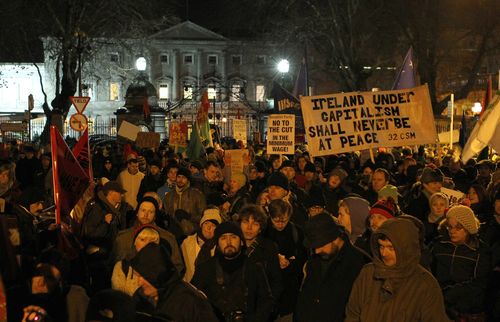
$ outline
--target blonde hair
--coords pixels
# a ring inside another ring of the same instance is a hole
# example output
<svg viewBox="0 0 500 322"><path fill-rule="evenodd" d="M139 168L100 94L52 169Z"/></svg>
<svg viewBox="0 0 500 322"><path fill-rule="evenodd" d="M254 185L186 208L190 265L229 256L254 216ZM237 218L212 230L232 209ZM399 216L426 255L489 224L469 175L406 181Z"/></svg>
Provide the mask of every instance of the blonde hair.
<svg viewBox="0 0 500 322"><path fill-rule="evenodd" d="M158 231L152 228L143 228L136 237L134 241L134 245L136 240L139 238L145 239L149 239L149 242L153 242L157 244L161 243L160 242L160 237Z"/></svg>

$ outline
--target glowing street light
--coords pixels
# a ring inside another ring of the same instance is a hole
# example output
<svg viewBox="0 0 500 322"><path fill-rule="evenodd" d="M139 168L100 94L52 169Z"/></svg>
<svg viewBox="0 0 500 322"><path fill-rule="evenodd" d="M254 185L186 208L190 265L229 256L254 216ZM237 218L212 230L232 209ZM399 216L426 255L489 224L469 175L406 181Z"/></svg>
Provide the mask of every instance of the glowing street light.
<svg viewBox="0 0 500 322"><path fill-rule="evenodd" d="M141 71L145 71L147 66L147 63L145 58L143 57L138 57L135 64L137 69L137 70Z"/></svg>
<svg viewBox="0 0 500 322"><path fill-rule="evenodd" d="M281 59L283 60L280 60L277 66L277 68L279 72L285 74L283 73L288 73L289 69L289 61L285 59Z"/></svg>
<svg viewBox="0 0 500 322"><path fill-rule="evenodd" d="M480 113L481 113L482 110L482 106L480 102L475 102L471 109L474 114L476 115Z"/></svg>

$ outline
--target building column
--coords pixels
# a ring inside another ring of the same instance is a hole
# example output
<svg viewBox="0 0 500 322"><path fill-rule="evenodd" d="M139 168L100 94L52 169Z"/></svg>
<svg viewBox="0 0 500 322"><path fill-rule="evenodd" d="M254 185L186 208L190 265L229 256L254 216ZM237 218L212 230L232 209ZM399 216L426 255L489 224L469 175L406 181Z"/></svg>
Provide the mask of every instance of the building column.
<svg viewBox="0 0 500 322"><path fill-rule="evenodd" d="M171 101L176 101L178 98L178 81L179 83L178 74L178 51L179 50L176 49L172 50L172 82L171 97Z"/></svg>
<svg viewBox="0 0 500 322"><path fill-rule="evenodd" d="M197 85L198 91L201 86L202 72L203 60L202 62L203 51L202 49L198 49L197 52L196 62L197 66Z"/></svg>

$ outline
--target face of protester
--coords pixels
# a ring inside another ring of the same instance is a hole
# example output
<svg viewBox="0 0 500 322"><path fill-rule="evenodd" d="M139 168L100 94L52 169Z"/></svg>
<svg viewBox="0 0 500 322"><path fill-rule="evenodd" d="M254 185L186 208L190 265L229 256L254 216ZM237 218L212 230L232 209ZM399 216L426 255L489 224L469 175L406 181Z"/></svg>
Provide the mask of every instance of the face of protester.
<svg viewBox="0 0 500 322"><path fill-rule="evenodd" d="M117 204L121 202L122 198L122 194L121 193L116 191L110 190L107 195L106 198L109 203L114 207L116 207Z"/></svg>
<svg viewBox="0 0 500 322"><path fill-rule="evenodd" d="M383 172L374 172L372 176L372 187L375 192L377 192L381 189L388 183Z"/></svg>
<svg viewBox="0 0 500 322"><path fill-rule="evenodd" d="M377 230L382 224L384 222L388 219L388 218L380 214L374 213L376 214L370 214L369 218L370 228L373 231Z"/></svg>
<svg viewBox="0 0 500 322"><path fill-rule="evenodd" d="M144 247L150 243L154 242L158 244L158 242L156 242L156 239L149 236L141 236L141 234L138 235L134 242L134 246L137 252L138 252L144 248Z"/></svg>
<svg viewBox="0 0 500 322"><path fill-rule="evenodd" d="M282 162L281 158L277 158L273 160L272 165L272 166L274 170L278 170L280 167L282 163Z"/></svg>
<svg viewBox="0 0 500 322"><path fill-rule="evenodd" d="M210 182L214 182L217 181L218 177L219 168L215 166L211 165L206 169L205 170L205 175L206 179Z"/></svg>
<svg viewBox="0 0 500 322"><path fill-rule="evenodd" d="M233 194L237 192L241 187L239 183L239 182L236 181L231 179L229 182L229 189L231 194Z"/></svg>
<svg viewBox="0 0 500 322"><path fill-rule="evenodd" d="M259 234L261 230L261 226L259 222L255 221L253 217L251 215L250 217L242 219L240 223L240 226L244 237L246 242L249 243L253 242L257 237Z"/></svg>
<svg viewBox="0 0 500 322"><path fill-rule="evenodd" d="M437 197L436 196L433 200L431 205L432 211L435 215L442 216L443 216L446 209L446 202L444 199Z"/></svg>
<svg viewBox="0 0 500 322"><path fill-rule="evenodd" d="M279 186L272 185L268 187L268 192L269 198L272 202L272 200L281 199L285 197L288 193L288 191Z"/></svg>
<svg viewBox="0 0 500 322"><path fill-rule="evenodd" d="M305 174L306 180L309 181L313 181L315 177L315 172L306 171Z"/></svg>
<svg viewBox="0 0 500 322"><path fill-rule="evenodd" d="M307 162L307 161L304 157L300 157L297 162L297 165L300 171L303 172L306 164Z"/></svg>
<svg viewBox="0 0 500 322"><path fill-rule="evenodd" d="M363 170L362 174L363 176L367 176L371 178L371 177L373 174L373 170L369 167L365 167Z"/></svg>
<svg viewBox="0 0 500 322"><path fill-rule="evenodd" d="M44 157L41 160L42 166L44 169L48 169L51 163L51 162L50 158Z"/></svg>
<svg viewBox="0 0 500 322"><path fill-rule="evenodd" d="M214 232L217 226L212 222L208 220L201 225L201 232L204 238L208 240L213 238L214 234Z"/></svg>
<svg viewBox="0 0 500 322"><path fill-rule="evenodd" d="M289 181L292 181L294 179L295 175L295 169L292 167L283 167L280 171L287 177Z"/></svg>
<svg viewBox="0 0 500 322"><path fill-rule="evenodd" d="M390 240L386 240L380 239L376 242L378 242L379 248L379 253L382 260L386 266L390 267L396 265L397 261L396 252L392 243Z"/></svg>
<svg viewBox="0 0 500 322"><path fill-rule="evenodd" d="M36 214L40 212L43 208L43 201L39 201L29 205L29 210L31 214Z"/></svg>
<svg viewBox="0 0 500 322"><path fill-rule="evenodd" d="M336 239L320 247L314 249L314 254L319 255L322 259L327 260L335 257L340 251L344 243L344 242L341 237L337 237Z"/></svg>
<svg viewBox="0 0 500 322"><path fill-rule="evenodd" d="M167 177L168 181L173 183L174 182L176 181L178 168L173 167L169 169L167 173Z"/></svg>
<svg viewBox="0 0 500 322"><path fill-rule="evenodd" d="M339 222L345 227L348 232L351 232L352 230L350 212L348 206L342 205L339 207L339 211L338 218Z"/></svg>
<svg viewBox="0 0 500 322"><path fill-rule="evenodd" d="M422 184L425 190L426 189L431 195L437 192L440 192L440 190L442 186L442 182L431 182L427 183L424 183Z"/></svg>
<svg viewBox="0 0 500 322"><path fill-rule="evenodd" d="M104 164L105 167L108 171L112 169L112 163L110 161L106 161Z"/></svg>
<svg viewBox="0 0 500 322"><path fill-rule="evenodd" d="M228 258L232 258L236 256L240 251L242 244L240 237L234 234L230 233L225 233L220 236L218 240L218 246L220 250L224 257Z"/></svg>
<svg viewBox="0 0 500 322"><path fill-rule="evenodd" d="M328 181L328 185L330 189L334 189L340 186L342 181L340 177L336 175L333 175L329 177Z"/></svg>
<svg viewBox="0 0 500 322"><path fill-rule="evenodd" d="M144 295L149 298L154 298L158 296L158 290L150 283L137 272L135 270L134 272L138 277L138 283L139 285L142 289Z"/></svg>
<svg viewBox="0 0 500 322"><path fill-rule="evenodd" d="M307 209L309 217L313 217L323 212L324 210L323 206L315 205L313 206L312 206Z"/></svg>
<svg viewBox="0 0 500 322"><path fill-rule="evenodd" d="M255 180L257 178L258 174L257 169L253 168L252 168L249 173L249 180Z"/></svg>
<svg viewBox="0 0 500 322"><path fill-rule="evenodd" d="M454 244L458 245L459 244L464 244L467 240L469 236L469 234L465 228L455 219L453 218L449 218L446 227L448 231L450 237L450 241Z"/></svg>
<svg viewBox="0 0 500 322"><path fill-rule="evenodd" d="M192 175L198 174L200 172L199 169L193 166L190 166L189 169Z"/></svg>
<svg viewBox="0 0 500 322"><path fill-rule="evenodd" d="M137 174L139 171L139 166L138 162L130 161L132 162L128 162L127 165L128 172L133 175Z"/></svg>
<svg viewBox="0 0 500 322"><path fill-rule="evenodd" d="M468 191L468 192L467 196L471 203L472 204L480 203L479 202L479 197L476 191L473 187L470 187Z"/></svg>
<svg viewBox="0 0 500 322"><path fill-rule="evenodd" d="M281 214L273 218L271 218L271 222L274 228L278 231L283 231L286 227L289 222L290 218L289 214Z"/></svg>
<svg viewBox="0 0 500 322"><path fill-rule="evenodd" d="M0 185L7 185L9 181L9 176L10 170L6 169L8 170L1 171L0 174Z"/></svg>
<svg viewBox="0 0 500 322"><path fill-rule="evenodd" d="M150 168L150 174L154 176L158 175L160 173L160 169L159 167L155 165L151 165Z"/></svg>
<svg viewBox="0 0 500 322"><path fill-rule="evenodd" d="M156 212L156 209L153 203L147 201L143 201L140 205L137 214L137 218L140 224L142 225L146 224L150 224L154 221Z"/></svg>
<svg viewBox="0 0 500 322"><path fill-rule="evenodd" d="M177 187L181 188L181 189L187 186L189 182L189 180L183 175L177 175L176 182Z"/></svg>

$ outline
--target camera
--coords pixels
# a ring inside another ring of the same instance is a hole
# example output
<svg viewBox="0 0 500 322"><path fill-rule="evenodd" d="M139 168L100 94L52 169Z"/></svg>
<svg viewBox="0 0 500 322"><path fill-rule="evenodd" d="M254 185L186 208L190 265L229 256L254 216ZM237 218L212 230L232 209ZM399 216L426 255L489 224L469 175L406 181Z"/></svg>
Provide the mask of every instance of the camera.
<svg viewBox="0 0 500 322"><path fill-rule="evenodd" d="M38 322L45 321L45 317L46 315L44 311L36 310L30 311L26 319L27 322Z"/></svg>

